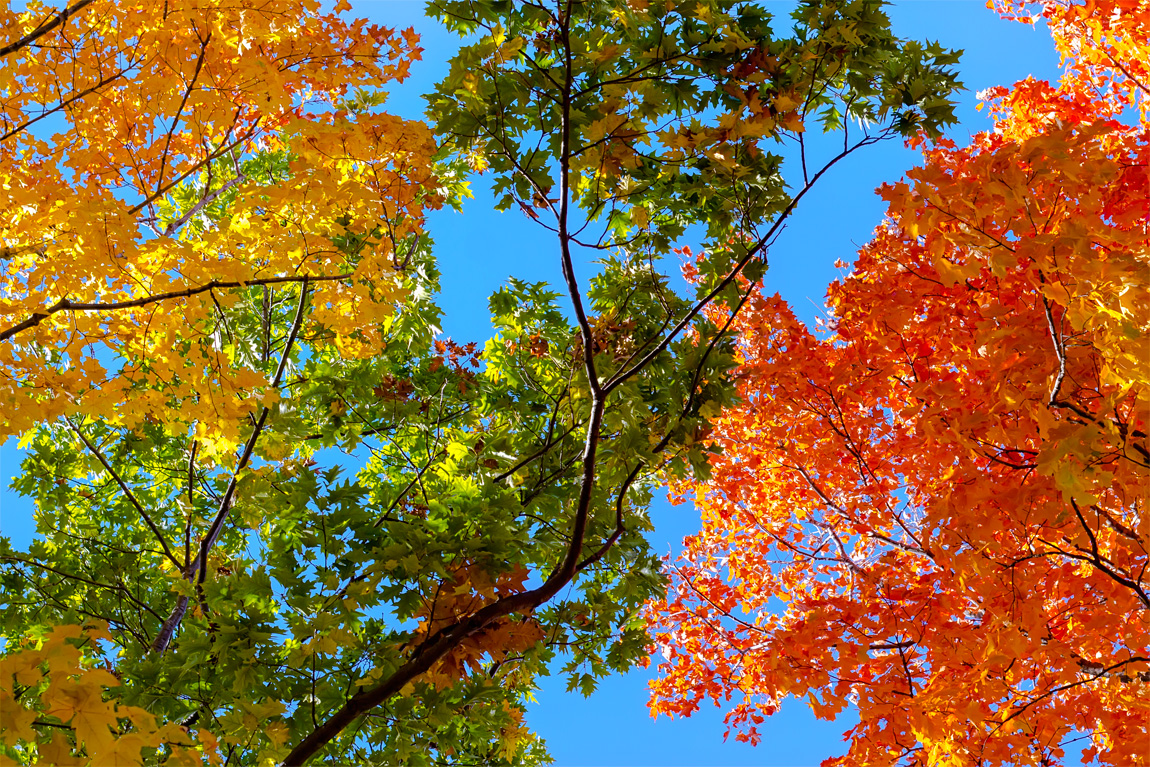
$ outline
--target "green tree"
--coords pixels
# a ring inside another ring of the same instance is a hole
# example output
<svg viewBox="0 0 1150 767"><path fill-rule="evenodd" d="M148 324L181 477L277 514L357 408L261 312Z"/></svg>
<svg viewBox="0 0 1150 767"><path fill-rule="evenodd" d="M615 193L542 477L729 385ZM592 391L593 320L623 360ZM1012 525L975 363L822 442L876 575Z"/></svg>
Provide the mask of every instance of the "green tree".
<svg viewBox="0 0 1150 767"><path fill-rule="evenodd" d="M331 243L346 258L371 236L395 243L397 279L405 297L391 314L363 315L348 329L305 278L271 293L262 286L234 288L215 313L189 323L176 340L194 338L246 361L271 384L229 428L240 439L199 439L203 427L180 416L197 395L165 389L163 407L128 423L91 414L44 422L34 431L18 489L37 500L40 539L26 553L4 548L4 630L15 672L3 678L8 704L26 713L4 736L8 755L26 760L50 747L92 760L136 736L140 759L173 763L225 757L234 763L522 763L544 759L543 745L522 725L522 706L537 677L561 662L572 689L591 690L598 677L643 661L647 637L637 609L665 587L645 538L651 494L668 479L706 471L707 418L733 400L731 335L710 307L740 307L748 295L737 276L761 277L768 244L806 193L838 160L887 136L936 131L951 119L954 53L894 38L879 2L803 2L790 19L775 20L759 5L716 0L681 4L432 2L428 11L464 37L465 45L428 101L440 148L438 178L449 199L465 172L490 172L503 208L519 209L552 232L564 280L560 290L514 280L490 299L495 335L481 347L437 338L436 270L430 238L410 233L402 241L360 214L335 218L349 232ZM842 150L787 184L775 146L789 140L805 153L805 128L843 129ZM697 294L677 294L662 262L687 234L704 240L691 266ZM299 161L291 149L251 157L248 173L273 188ZM203 207L191 243L236 228L235 201ZM177 220L204 195L187 184L173 190L168 216ZM88 621L108 623L111 639L60 628ZM366 92L336 106L358 115L378 103ZM597 274L582 286L574 268L583 257L597 260ZM368 458L354 477L337 451ZM845 130L846 118L873 127Z"/></svg>

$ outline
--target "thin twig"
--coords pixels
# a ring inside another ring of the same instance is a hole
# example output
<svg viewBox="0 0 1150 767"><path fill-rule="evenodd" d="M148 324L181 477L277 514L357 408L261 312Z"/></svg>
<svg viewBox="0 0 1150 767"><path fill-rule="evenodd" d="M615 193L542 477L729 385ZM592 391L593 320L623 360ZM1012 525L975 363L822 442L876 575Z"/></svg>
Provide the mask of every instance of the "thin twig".
<svg viewBox="0 0 1150 767"><path fill-rule="evenodd" d="M125 496L136 509L152 532L162 548L164 553L178 571L182 569L184 565L175 557L161 531L125 482L108 461L102 453L69 418L64 416L63 420L74 434L75 433L120 487Z"/></svg>

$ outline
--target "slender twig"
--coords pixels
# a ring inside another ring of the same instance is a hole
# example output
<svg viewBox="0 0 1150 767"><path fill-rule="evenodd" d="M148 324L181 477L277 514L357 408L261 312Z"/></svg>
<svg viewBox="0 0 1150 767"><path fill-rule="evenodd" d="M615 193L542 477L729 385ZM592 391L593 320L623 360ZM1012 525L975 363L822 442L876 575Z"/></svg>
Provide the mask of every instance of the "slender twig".
<svg viewBox="0 0 1150 767"><path fill-rule="evenodd" d="M66 99L59 102L53 107L44 109L35 116L12 128L0 136L0 143L13 136L29 128L41 120L45 119L58 112L67 108L72 104L82 100L89 95L108 85L127 74L131 67L126 67L100 80L100 81Z"/></svg>
<svg viewBox="0 0 1150 767"><path fill-rule="evenodd" d="M1031 699L1025 704L1015 709L1011 714L995 724L994 728L988 736L1006 726L1009 722L1025 713L1029 708L1046 699L1061 692L1105 678L1114 670L1133 663L1147 662L1150 658L1135 656L1126 660L1115 663L1108 667L1103 667L1095 671L1085 671L1089 674L1087 678L1056 686Z"/></svg>
<svg viewBox="0 0 1150 767"><path fill-rule="evenodd" d="M206 577L208 554L218 538L231 507L240 475L252 457L256 444L266 424L270 411L270 407L264 406L243 449L211 525L201 540L198 555L184 570L184 579L190 581L195 577L197 588L201 587ZM308 294L308 280L305 276L301 289L300 299L295 318L274 377L271 383L272 388L279 388L292 348L302 325ZM181 596L172 612L164 622L151 647L151 652L164 653L176 629L182 621L189 601L187 596Z"/></svg>
<svg viewBox="0 0 1150 767"><path fill-rule="evenodd" d="M198 583L203 583L206 576L206 562L208 552L218 538L227 515L230 510L238 482L239 476L250 460L270 413L270 407L264 406L244 447L219 506L217 514L207 533L201 540L200 551L192 571L199 570ZM292 348L302 325L308 293L308 282L305 278L301 288L301 294L295 318L287 340L275 375L270 385L273 390L279 388Z"/></svg>
<svg viewBox="0 0 1150 767"><path fill-rule="evenodd" d="M127 596L128 600L142 609L150 613L159 620L160 616L146 604L135 597L129 588L122 584L114 584L97 581L58 569L38 561L29 560L13 555L0 555L0 561L10 561L54 573L64 579L78 581L95 587L121 593Z"/></svg>
<svg viewBox="0 0 1150 767"><path fill-rule="evenodd" d="M557 445L561 444L566 437L576 430L578 423L569 428L556 438L547 441L544 445L534 452L519 461L511 467L492 479L493 482L497 483L507 479L523 468L539 458L545 455Z"/></svg>
<svg viewBox="0 0 1150 767"><path fill-rule="evenodd" d="M70 419L66 417L63 420L72 432L76 434L83 443L120 487L125 496L141 516L159 543L168 559L178 571L183 567L170 548L162 532L125 482L102 453Z"/></svg>
<svg viewBox="0 0 1150 767"><path fill-rule="evenodd" d="M157 188L162 187L165 173L167 168L171 143L184 109L202 70L212 36L210 31L201 42L201 49L198 55L194 70L172 120L171 126L167 132L164 147L160 156L160 166L157 176Z"/></svg>
<svg viewBox="0 0 1150 767"><path fill-rule="evenodd" d="M166 185L157 187L156 191L142 200L127 211L129 215L134 215L150 205L191 176L216 159L225 155L240 145L255 138L258 132L258 118L252 125L250 131L231 142L218 148L188 168ZM240 113L238 111L233 119L237 119Z"/></svg>
<svg viewBox="0 0 1150 767"><path fill-rule="evenodd" d="M817 172L810 179L778 216L770 228L748 251L719 283L698 301L655 348L629 368L619 371L603 385L603 392L608 393L625 381L644 369L673 342L698 314L702 312L718 295L737 279L747 265L760 254L766 244L786 222L801 200L834 165L861 147L880 141L883 136L868 136L832 158Z"/></svg>

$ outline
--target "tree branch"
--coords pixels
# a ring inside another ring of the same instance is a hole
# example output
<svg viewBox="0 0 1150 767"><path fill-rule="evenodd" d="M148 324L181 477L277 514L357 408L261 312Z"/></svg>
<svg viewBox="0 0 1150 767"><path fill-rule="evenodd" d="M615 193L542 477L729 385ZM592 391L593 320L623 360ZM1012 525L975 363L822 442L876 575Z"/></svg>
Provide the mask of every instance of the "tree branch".
<svg viewBox="0 0 1150 767"><path fill-rule="evenodd" d="M222 281L214 280L199 286L117 302L93 303L74 302L66 298L62 298L43 312L35 313L25 320L0 332L0 341L7 340L18 333L38 325L44 320L61 311L113 311L131 308L137 308L170 299L189 297L217 289L235 288L279 284L334 281L339 281L351 278L351 272L337 275L321 276L298 275L262 278L239 281Z"/></svg>
<svg viewBox="0 0 1150 767"><path fill-rule="evenodd" d="M757 256L790 216L801 200L814 186L824 174L840 161L859 148L876 142L887 134L878 137L868 136L838 154L826 163L804 186L778 216L770 228L748 251L736 264L720 283L697 302L658 345L631 367L617 373L603 385L604 392L608 393L626 380L644 369L661 353L666 350L671 343L689 324L705 308L742 273L743 269Z"/></svg>
<svg viewBox="0 0 1150 767"><path fill-rule="evenodd" d="M206 579L208 554L218 538L232 505L240 474L251 459L257 442L266 424L271 408L264 406L244 447L211 525L201 540L197 557L184 568L184 579L190 581L195 577L198 587ZM275 375L270 385L273 389L279 387L293 346L302 325L308 293L308 278L304 277L302 286L299 305ZM164 653L186 611L189 599L185 596L181 596L172 612L164 622L152 645L150 652Z"/></svg>
<svg viewBox="0 0 1150 767"><path fill-rule="evenodd" d="M41 24L31 32L20 39L0 49L0 57L6 56L32 43L57 27L66 23L68 19L90 4L94 0L79 0L77 2L60 10L55 16Z"/></svg>
<svg viewBox="0 0 1150 767"><path fill-rule="evenodd" d="M72 432L76 434L86 447L97 459L119 486L125 496L136 509L143 519L159 543L168 559L179 572L187 565L178 560L173 553L161 531L124 481L100 451L69 418L64 416L63 420Z"/></svg>

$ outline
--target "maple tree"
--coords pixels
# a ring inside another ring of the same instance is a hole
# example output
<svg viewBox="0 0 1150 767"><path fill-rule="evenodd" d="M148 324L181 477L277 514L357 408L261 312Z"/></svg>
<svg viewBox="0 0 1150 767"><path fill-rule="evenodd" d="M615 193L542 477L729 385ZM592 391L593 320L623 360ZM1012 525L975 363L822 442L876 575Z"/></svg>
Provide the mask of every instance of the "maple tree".
<svg viewBox="0 0 1150 767"><path fill-rule="evenodd" d="M129 426L160 411L172 423L171 398L182 400L177 424L200 423L205 437L239 441L238 424L270 390L265 369L274 328L291 322L293 299L306 278L311 293L309 319L334 334L345 349L369 355L379 341L356 318L385 316L404 290L396 267L418 233L424 204L437 204L429 157L436 149L426 126L355 106L353 89L401 81L418 52L411 37L318 12L318 3L288 1L251 6L192 1L163 6L82 0L60 10L38 3L3 12L5 39L0 56L0 171L3 175L0 332L0 398L6 406L0 435L20 434L36 423L62 416L118 417ZM227 325L226 308L253 296L264 301L264 347L255 351L239 346ZM112 414L129 395L135 412ZM227 218L227 226L205 226L209 215ZM204 329L199 338L182 331L188 324ZM212 339L216 330L230 335L226 346Z"/></svg>
<svg viewBox="0 0 1150 767"><path fill-rule="evenodd" d="M846 733L848 751L826 765L1059 764L1069 760L1116 765L1146 764L1150 732L1150 550L1150 440L1150 128L1147 118L1150 7L1144 2L1095 2L1042 4L1066 72L1056 85L1030 79L983 94L996 123L965 148L946 140L923 142L924 164L881 191L890 211L847 277L829 288L830 321L822 334L810 332L779 298L756 293L737 319L740 403L714 419L712 477L679 486L702 510L703 525L670 568L670 595L649 607L662 662L651 700L654 712L689 716L704 700L734 700L726 721L741 740L760 741L756 727L788 697L805 698L818 717L831 718L850 707L859 719ZM1003 3L1002 12L1029 19L1030 4Z"/></svg>
<svg viewBox="0 0 1150 767"><path fill-rule="evenodd" d="M312 3L138 5L79 1L66 9L8 12L2 64L14 74L2 168L11 194L0 308L9 434L21 434L29 453L13 486L36 501L37 539L23 552L1 539L4 655L0 757L18 762L91 763L526 763L545 759L544 747L522 722L533 681L560 659L571 686L588 692L602 675L643 661L647 638L638 610L664 586L645 538L651 494L663 480L706 468L706 420L731 399L731 337L706 308L747 299L738 275L762 276L768 244L800 201L837 161L886 137L938 132L952 119L955 54L895 37L878 1L806 1L778 27L760 6L717 0L665 4L441 2L429 10L465 41L428 103L434 129L385 115L383 87L404 75L417 40L322 12ZM563 291L513 279L489 301L496 335L481 346L439 337L438 274L423 209L461 202L469 172L491 173L501 207L519 210L553 232ZM804 131L814 125L843 130L842 148L786 186L772 144L789 140L805 152ZM706 239L694 297L677 293L659 264L692 225ZM31 128L41 114L67 123L51 144ZM601 259L586 287L575 276L583 257Z"/></svg>

